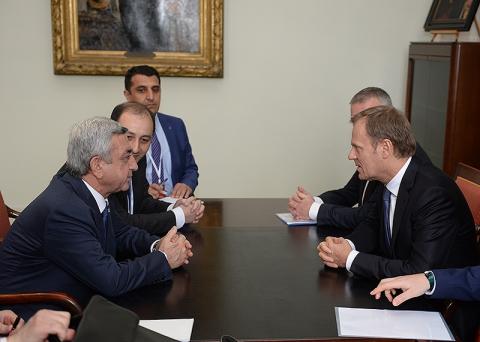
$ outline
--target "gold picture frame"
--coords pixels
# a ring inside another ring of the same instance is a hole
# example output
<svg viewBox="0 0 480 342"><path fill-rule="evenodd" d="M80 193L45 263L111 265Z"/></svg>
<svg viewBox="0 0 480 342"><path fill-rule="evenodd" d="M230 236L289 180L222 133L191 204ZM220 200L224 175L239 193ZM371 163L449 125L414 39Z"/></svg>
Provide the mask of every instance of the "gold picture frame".
<svg viewBox="0 0 480 342"><path fill-rule="evenodd" d="M80 46L78 1L90 4L103 3L109 3L109 0L51 0L54 74L67 75L124 75L129 68L135 65L147 64L157 69L161 76L194 77L223 77L223 0L198 0L198 14L199 18L196 51L139 51L95 49L81 49ZM112 34L116 34L116 30L111 30Z"/></svg>

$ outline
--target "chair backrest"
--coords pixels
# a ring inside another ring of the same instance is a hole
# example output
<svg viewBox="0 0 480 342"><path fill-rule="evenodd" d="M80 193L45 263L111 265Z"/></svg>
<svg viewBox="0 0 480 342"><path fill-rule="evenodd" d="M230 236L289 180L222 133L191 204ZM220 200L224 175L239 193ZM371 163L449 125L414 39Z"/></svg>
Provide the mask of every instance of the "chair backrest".
<svg viewBox="0 0 480 342"><path fill-rule="evenodd" d="M10 228L10 223L9 219L8 210L4 202L1 192L0 193L0 241L4 241L3 240Z"/></svg>
<svg viewBox="0 0 480 342"><path fill-rule="evenodd" d="M467 202L474 218L475 225L480 225L480 170L477 169L462 163L459 163L457 167L456 176L455 180L464 195Z"/></svg>
<svg viewBox="0 0 480 342"><path fill-rule="evenodd" d="M75 299L67 294L59 292L52 292L48 293L44 292L40 292L36 293L26 293L4 294L0 294L0 305L5 306L9 306L17 304L47 303L54 303L59 305L63 307L63 309L70 312L72 316L78 315L82 313L82 309Z"/></svg>

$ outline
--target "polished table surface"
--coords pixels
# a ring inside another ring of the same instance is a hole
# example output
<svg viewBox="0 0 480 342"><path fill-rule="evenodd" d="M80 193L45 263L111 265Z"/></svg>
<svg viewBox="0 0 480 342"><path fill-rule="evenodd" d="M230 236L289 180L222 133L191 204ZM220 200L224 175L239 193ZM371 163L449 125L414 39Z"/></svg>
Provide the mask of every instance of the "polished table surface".
<svg viewBox="0 0 480 342"><path fill-rule="evenodd" d="M377 301L368 294L377 282L355 277L344 270L336 270L324 267L317 254L316 247L324 234L331 233L314 226L289 228L276 218L273 213L286 211L286 199L212 199L206 201L208 217L187 229L185 234L192 244L194 255L189 264L175 271L173 281L142 288L112 300L134 311L143 319L195 318L191 340L218 340L221 335L228 334L240 339L273 340L288 340L333 338L338 336L334 308L338 306L366 308L393 308L386 300ZM424 303L413 301L411 305L407 304L404 309L423 307Z"/></svg>

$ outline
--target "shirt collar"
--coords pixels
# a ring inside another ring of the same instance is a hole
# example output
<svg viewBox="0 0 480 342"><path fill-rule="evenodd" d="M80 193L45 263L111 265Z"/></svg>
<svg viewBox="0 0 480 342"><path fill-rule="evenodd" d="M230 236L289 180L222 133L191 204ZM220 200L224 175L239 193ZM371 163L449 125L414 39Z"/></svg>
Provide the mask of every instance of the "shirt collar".
<svg viewBox="0 0 480 342"><path fill-rule="evenodd" d="M87 188L93 196L96 202L99 209L100 213L102 213L107 205L107 200L97 191L84 180L82 179Z"/></svg>
<svg viewBox="0 0 480 342"><path fill-rule="evenodd" d="M401 182L406 171L411 161L412 157L409 157L405 163L402 167L392 179L387 183L386 187L393 195L398 196L398 193Z"/></svg>

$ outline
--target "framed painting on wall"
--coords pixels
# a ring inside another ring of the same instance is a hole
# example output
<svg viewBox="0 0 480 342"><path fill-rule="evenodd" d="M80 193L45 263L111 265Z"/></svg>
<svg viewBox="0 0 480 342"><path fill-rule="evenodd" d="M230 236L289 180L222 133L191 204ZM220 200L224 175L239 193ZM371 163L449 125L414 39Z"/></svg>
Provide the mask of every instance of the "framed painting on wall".
<svg viewBox="0 0 480 342"><path fill-rule="evenodd" d="M142 1L122 0L51 0L54 73L59 74L82 75L122 75L133 65L147 64L156 68L162 76L211 77L223 77L223 0L146 0Z"/></svg>
<svg viewBox="0 0 480 342"><path fill-rule="evenodd" d="M425 31L440 30L445 30L466 31L470 30L472 23L475 18L476 13L479 6L480 0L434 0L431 7L424 26Z"/></svg>

